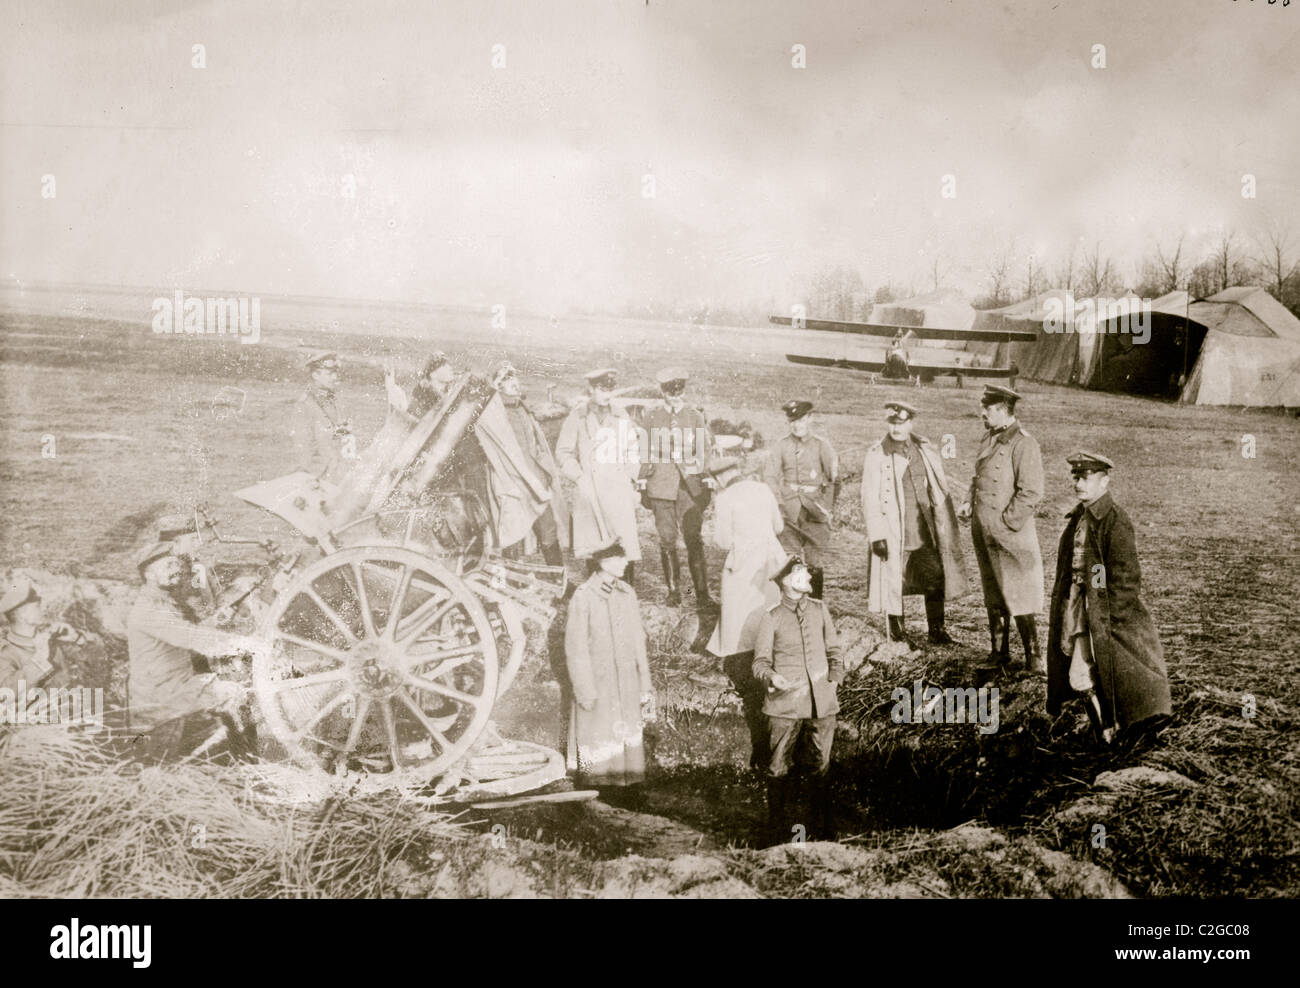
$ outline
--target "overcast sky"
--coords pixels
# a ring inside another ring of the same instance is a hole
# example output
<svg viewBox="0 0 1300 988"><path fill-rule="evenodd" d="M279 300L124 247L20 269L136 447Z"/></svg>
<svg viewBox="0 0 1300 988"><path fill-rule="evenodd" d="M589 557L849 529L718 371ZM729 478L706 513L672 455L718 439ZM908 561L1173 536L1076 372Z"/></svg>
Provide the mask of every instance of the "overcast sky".
<svg viewBox="0 0 1300 988"><path fill-rule="evenodd" d="M1019 263L1031 249L1052 263L1073 242L1102 244L1123 265L1186 230L1192 242L1208 241L1224 225L1250 234L1268 217L1289 222L1300 243L1300 6L1215 0L989 3L650 0L425 0L409 3L0 1L0 275L6 283L49 280L510 305L542 312L647 299L788 304L824 265L851 263L874 285L890 280L929 289L932 259L939 257L946 288L981 291L990 258L1013 243ZM1256 176L1257 199L1241 198L1244 173ZM943 175L956 176L956 199L940 196ZM41 198L43 175L55 176L56 198ZM192 68L192 45L205 46L206 68ZM806 47L806 69L792 67L794 44ZM505 45L505 67L493 68L493 45ZM1097 45L1105 45L1105 69L1090 66Z"/></svg>

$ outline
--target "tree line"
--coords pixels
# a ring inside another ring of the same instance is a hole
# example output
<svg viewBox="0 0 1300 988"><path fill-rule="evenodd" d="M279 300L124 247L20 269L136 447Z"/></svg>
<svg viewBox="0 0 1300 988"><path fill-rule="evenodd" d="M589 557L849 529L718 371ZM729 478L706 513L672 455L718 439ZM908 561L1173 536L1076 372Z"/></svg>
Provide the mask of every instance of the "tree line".
<svg viewBox="0 0 1300 988"><path fill-rule="evenodd" d="M1300 240L1288 225L1274 221L1251 235L1225 228L1195 251L1189 247L1185 234L1172 241L1151 240L1143 257L1127 271L1122 271L1100 240L1074 245L1050 262L1017 251L1013 242L998 252L984 270L984 292L971 301L976 309L996 308L1022 301L1049 289L1067 289L1079 297L1116 297L1131 293L1150 299L1177 290L1187 291L1192 298L1203 298L1235 285L1261 285L1291 311L1300 317ZM868 321L873 305L918 295L916 284L898 285L891 282L872 289L859 271L842 265L824 269L813 276L805 291L809 317L859 321ZM920 292L944 288L941 261L933 259L928 283Z"/></svg>

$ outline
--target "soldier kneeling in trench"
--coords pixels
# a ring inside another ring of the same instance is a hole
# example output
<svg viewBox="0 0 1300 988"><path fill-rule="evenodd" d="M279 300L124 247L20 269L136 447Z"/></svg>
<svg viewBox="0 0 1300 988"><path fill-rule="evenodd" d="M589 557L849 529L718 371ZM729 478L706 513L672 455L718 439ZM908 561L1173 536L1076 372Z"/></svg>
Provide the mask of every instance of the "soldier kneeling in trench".
<svg viewBox="0 0 1300 988"><path fill-rule="evenodd" d="M144 584L127 620L129 728L147 740L135 756L144 761L170 761L221 745L237 756L252 755L253 738L242 717L243 688L210 672L203 659L256 651L263 647L258 639L198 624L176 598L183 566L171 541L161 541L147 545L137 558L137 567Z"/></svg>
<svg viewBox="0 0 1300 988"><path fill-rule="evenodd" d="M1081 698L1100 743L1111 744L1120 730L1131 738L1154 734L1171 716L1170 692L1163 652L1155 625L1140 599L1140 572L1133 525L1125 512L1112 501L1108 488L1113 462L1098 453L1078 452L1067 458L1079 503L1071 512L1060 542L1050 613L1047 713L1056 716L1067 699Z"/></svg>
<svg viewBox="0 0 1300 988"><path fill-rule="evenodd" d="M833 811L828 775L838 710L837 687L844 677L837 634L826 604L809 596L812 589L810 571L798 556L792 556L773 579L781 587L782 601L769 610L759 622L754 649L753 676L768 688L763 710L770 723L770 759L768 770L769 839L774 845L791 837L786 814L795 781L790 778L799 740L805 740L814 760L809 766L817 824L816 836L827 841L835 839Z"/></svg>

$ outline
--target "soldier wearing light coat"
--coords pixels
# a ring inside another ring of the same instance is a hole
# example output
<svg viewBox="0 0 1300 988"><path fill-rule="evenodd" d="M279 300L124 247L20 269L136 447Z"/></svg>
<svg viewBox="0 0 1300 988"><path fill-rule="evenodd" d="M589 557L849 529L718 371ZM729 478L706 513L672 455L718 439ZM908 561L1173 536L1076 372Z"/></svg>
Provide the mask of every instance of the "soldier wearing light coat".
<svg viewBox="0 0 1300 988"><path fill-rule="evenodd" d="M643 782L647 762L642 732L645 721L653 717L654 695L638 602L634 590L621 578L627 561L618 542L596 550L589 561L590 577L575 590L569 605L565 633L565 658L574 701L570 713L567 764L587 784L624 786Z"/></svg>
<svg viewBox="0 0 1300 988"><path fill-rule="evenodd" d="M1036 627L1036 616L1044 607L1044 572L1034 516L1045 490L1041 454L1037 441L1021 427L1013 412L1020 395L1007 388L987 386L981 400L984 420L988 427L977 453L976 466L967 501L958 512L958 517L972 521L972 539L982 581L991 639L990 663L1009 665L1009 625L1013 616L1021 637L1029 670L1043 672Z"/></svg>
<svg viewBox="0 0 1300 988"><path fill-rule="evenodd" d="M785 565L788 555L778 539L784 524L778 503L770 488L758 477L764 465L761 455L753 453L746 457L719 457L710 462L710 470L722 488L716 499L713 532L715 544L728 552L721 576L720 615L705 650L722 661L723 668L742 699L742 708L751 737L750 768L763 769L769 758L769 725L762 708L767 690L752 675L753 651L759 625L766 613L780 602L781 592L772 578Z"/></svg>
<svg viewBox="0 0 1300 988"><path fill-rule="evenodd" d="M639 436L636 427L625 411L610 404L617 380L613 370L599 370L587 375L590 397L574 408L565 421L556 444L555 456L562 473L577 484L577 493L572 506L573 552L576 557L588 557L616 539L620 541L629 563L627 580L631 582L634 562L641 559L636 518L638 496L635 485L640 468Z"/></svg>
<svg viewBox="0 0 1300 988"><path fill-rule="evenodd" d="M945 630L945 600L964 595L967 585L956 533L958 524L939 453L928 439L911 434L916 410L903 402L888 402L890 433L868 447L863 468L861 494L864 521L873 550L868 559L868 605L871 612L887 614L893 638L905 640L903 621L903 596L907 593L924 593L929 637L933 644L952 644Z"/></svg>

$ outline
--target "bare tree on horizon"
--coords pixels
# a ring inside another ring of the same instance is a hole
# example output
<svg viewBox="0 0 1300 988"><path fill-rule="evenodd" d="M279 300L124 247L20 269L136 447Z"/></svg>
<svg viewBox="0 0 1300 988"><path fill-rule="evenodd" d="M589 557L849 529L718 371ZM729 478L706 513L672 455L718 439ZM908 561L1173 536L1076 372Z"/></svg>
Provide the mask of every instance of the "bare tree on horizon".
<svg viewBox="0 0 1300 988"><path fill-rule="evenodd" d="M1262 236L1255 238L1256 245L1260 252L1257 258L1262 274L1266 274L1271 283L1267 286L1282 305L1287 306L1287 285L1292 275L1300 271L1300 260L1287 261L1287 256L1290 250L1291 230L1275 220L1269 223Z"/></svg>

